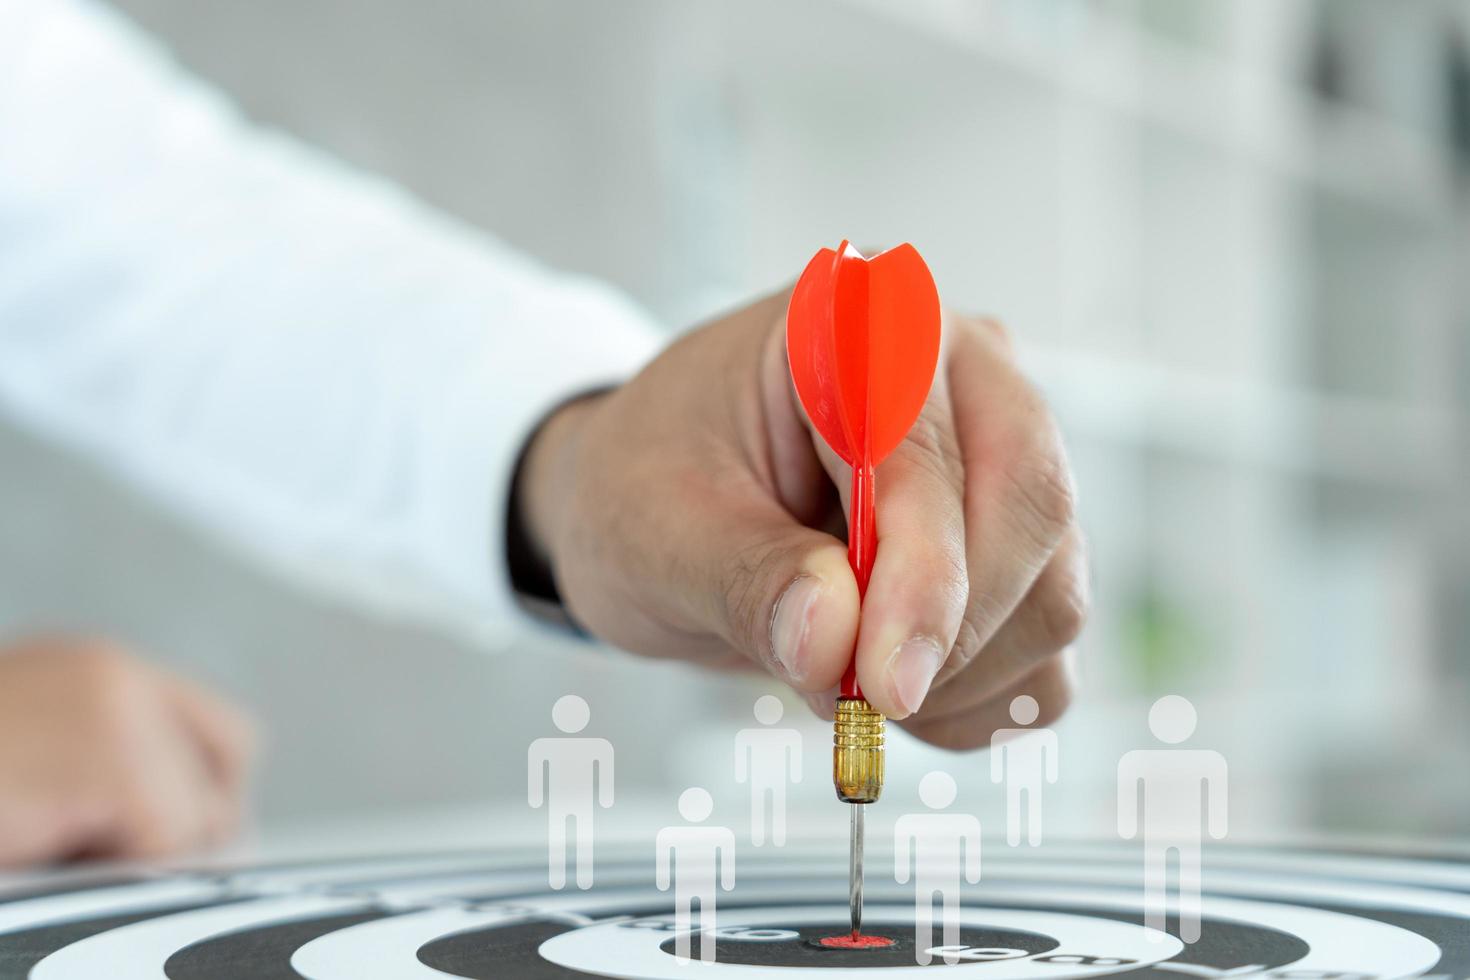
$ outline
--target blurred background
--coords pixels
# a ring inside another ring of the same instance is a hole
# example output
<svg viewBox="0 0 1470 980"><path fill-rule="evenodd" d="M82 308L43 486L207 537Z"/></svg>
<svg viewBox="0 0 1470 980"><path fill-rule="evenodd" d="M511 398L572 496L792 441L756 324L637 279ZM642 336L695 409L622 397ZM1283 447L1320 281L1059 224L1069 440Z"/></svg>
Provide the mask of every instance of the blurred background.
<svg viewBox="0 0 1470 980"><path fill-rule="evenodd" d="M600 276L628 290L675 332L791 280L820 245L915 243L929 260L948 304L1004 318L1061 418L1077 470L1095 570L1095 611L1078 649L1082 695L1060 726L1062 780L1046 800L1049 833L1111 834L1118 755L1149 744L1146 708L1160 693L1184 693L1200 710L1194 745L1222 750L1231 764L1232 838L1291 838L1314 833L1452 835L1470 825L1470 275L1470 7L1457 0L806 0L519 0L117 1L116 5L257 119L371 171L554 265ZM772 682L712 675L579 646L553 635L497 658L450 630L385 621L290 591L89 469L0 423L0 513L6 514L0 624L90 627L219 686L255 711L268 738L255 807L264 833L309 822L458 807L536 826L524 803L526 743L551 731L550 704L565 691L583 693L618 754L618 809L633 832L672 820L677 791L697 781L714 791L724 821L741 825L746 809L730 771L734 737L761 692L784 693L788 720L806 734L807 779L792 798L800 831L846 833L828 782L830 729ZM918 775L938 764L957 776L964 805L997 832L1005 809L984 754L948 755L894 735L886 819L915 805Z"/></svg>

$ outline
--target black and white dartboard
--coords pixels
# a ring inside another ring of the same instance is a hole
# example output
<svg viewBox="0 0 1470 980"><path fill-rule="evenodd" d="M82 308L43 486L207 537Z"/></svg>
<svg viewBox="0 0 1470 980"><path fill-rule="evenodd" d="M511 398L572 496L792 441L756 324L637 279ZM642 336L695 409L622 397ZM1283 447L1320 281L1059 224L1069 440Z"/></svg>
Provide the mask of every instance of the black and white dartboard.
<svg viewBox="0 0 1470 980"><path fill-rule="evenodd" d="M1058 842L1035 850L990 847L981 884L966 887L957 962L917 966L914 957L912 893L883 876L884 855L871 855L867 923L896 942L884 949L829 950L813 940L843 932L847 921L845 863L832 849L793 843L782 849L749 849L740 856L735 891L720 894L714 965L686 964L674 958L670 896L652 887L652 848L603 848L598 854L594 889L551 891L539 855L468 852L254 867L0 881L0 979L217 980L306 977L316 980L405 980L452 977L779 978L797 980L831 970L873 969L897 976L930 975L1017 980L1102 976L1303 980L1380 980L1399 977L1470 978L1470 863L1434 857L1216 846L1206 852L1203 936L1194 945L1141 927L1139 854L1127 847Z"/></svg>

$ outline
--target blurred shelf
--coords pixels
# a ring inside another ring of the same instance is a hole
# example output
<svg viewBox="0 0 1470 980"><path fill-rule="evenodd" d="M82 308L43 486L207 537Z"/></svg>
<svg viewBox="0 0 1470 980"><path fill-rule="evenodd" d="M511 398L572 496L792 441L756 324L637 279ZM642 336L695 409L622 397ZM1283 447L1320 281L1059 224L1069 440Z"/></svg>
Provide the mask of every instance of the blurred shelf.
<svg viewBox="0 0 1470 980"><path fill-rule="evenodd" d="M1470 424L1449 412L1392 402L1266 385L1252 379L1186 371L1139 359L1033 346L1022 350L1022 365L1045 391L1069 431L1085 438L1166 449L1185 454L1303 475L1328 477L1399 489L1430 489L1447 486L1454 476L1456 429Z"/></svg>
<svg viewBox="0 0 1470 980"><path fill-rule="evenodd" d="M996 27L1003 18L987 15L985 6L951 0L839 0L843 5L869 12L898 27L974 53L989 61L1119 113L1152 123L1194 140L1247 158L1273 172L1410 217L1435 219L1455 194L1454 163L1446 149L1425 134L1386 116L1326 99L1252 65L1236 63L1220 54L1165 38L1094 6L1080 19L1074 43L1047 43Z"/></svg>

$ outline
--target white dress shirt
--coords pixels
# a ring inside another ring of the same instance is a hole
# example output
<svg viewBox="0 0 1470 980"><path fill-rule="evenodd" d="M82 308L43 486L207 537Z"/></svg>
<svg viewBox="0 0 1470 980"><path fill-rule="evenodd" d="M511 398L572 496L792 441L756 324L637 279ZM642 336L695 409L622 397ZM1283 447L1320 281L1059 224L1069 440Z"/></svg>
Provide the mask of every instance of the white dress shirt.
<svg viewBox="0 0 1470 980"><path fill-rule="evenodd" d="M635 371L659 344L659 331L639 309L605 286L548 271L491 238L431 211L383 181L358 173L296 142L252 128L221 97L180 72L159 48L112 11L83 0L0 0L0 409L16 423L93 458L131 483L298 580L385 610L459 619L502 641L519 618L503 563L503 525L509 481L518 450L539 419L565 397Z"/></svg>

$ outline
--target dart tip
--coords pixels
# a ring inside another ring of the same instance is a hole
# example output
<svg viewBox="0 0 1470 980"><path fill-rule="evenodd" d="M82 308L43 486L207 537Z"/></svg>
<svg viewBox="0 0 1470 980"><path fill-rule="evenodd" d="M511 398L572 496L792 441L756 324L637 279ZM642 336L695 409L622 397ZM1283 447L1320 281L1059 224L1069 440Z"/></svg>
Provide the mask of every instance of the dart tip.
<svg viewBox="0 0 1470 980"><path fill-rule="evenodd" d="M850 913L852 936L855 940L860 935L862 923L864 871L863 863L864 853L864 816L865 804L853 803L851 807L849 885Z"/></svg>

